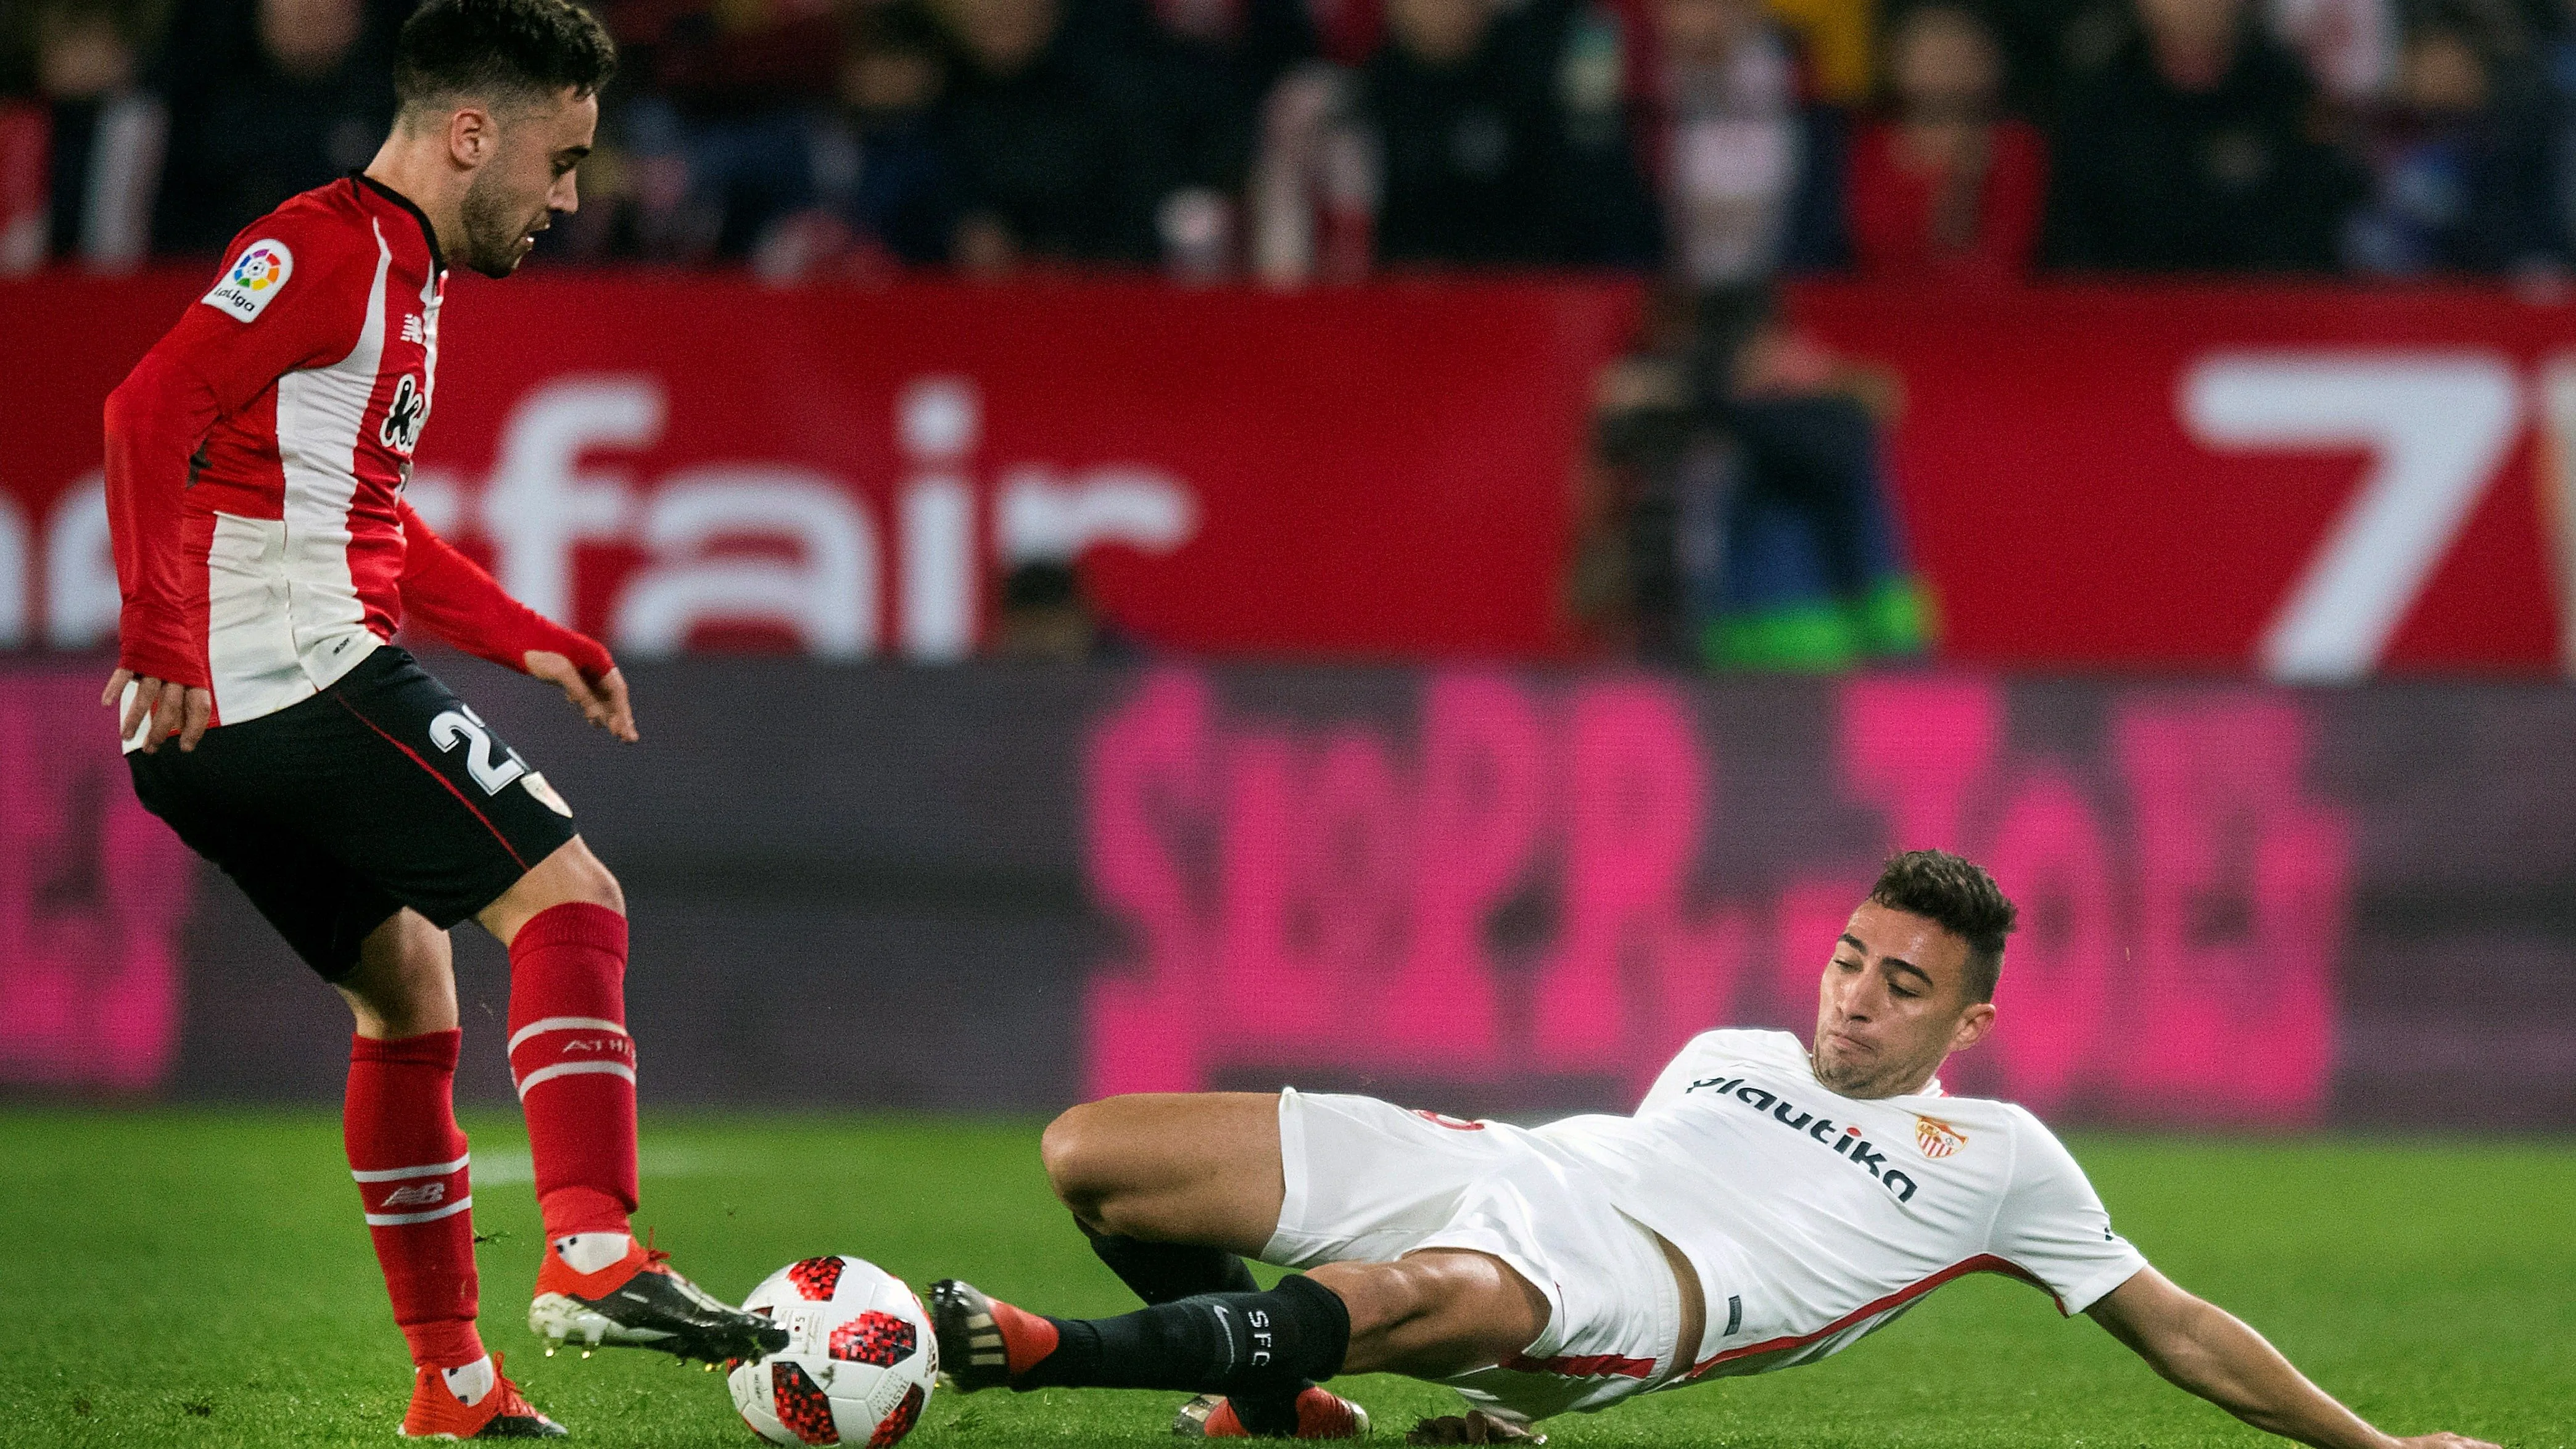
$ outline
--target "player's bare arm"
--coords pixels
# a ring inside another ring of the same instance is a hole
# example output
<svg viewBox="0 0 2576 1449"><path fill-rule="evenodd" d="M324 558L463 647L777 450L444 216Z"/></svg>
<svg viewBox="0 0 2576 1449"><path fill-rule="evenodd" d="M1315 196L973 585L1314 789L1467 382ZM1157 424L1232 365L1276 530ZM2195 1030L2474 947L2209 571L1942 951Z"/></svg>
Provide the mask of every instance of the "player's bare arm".
<svg viewBox="0 0 2576 1449"><path fill-rule="evenodd" d="M2091 1317L2170 1382L2210 1401L2259 1429L2323 1449L2493 1449L2496 1445L2448 1432L2403 1439L2383 1433L2311 1382L2259 1333L2224 1310L2181 1289L2154 1268L2144 1269L2087 1310Z"/></svg>

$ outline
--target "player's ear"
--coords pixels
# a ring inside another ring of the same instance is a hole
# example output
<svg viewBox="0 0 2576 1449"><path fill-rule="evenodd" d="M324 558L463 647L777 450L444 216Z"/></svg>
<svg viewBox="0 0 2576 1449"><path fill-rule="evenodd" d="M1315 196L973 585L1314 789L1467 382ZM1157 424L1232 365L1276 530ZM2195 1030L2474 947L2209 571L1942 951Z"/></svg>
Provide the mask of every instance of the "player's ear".
<svg viewBox="0 0 2576 1449"><path fill-rule="evenodd" d="M451 112L448 119L447 140L451 162L463 169L472 170L487 162L497 149L499 140L497 123L490 111L480 106L466 106Z"/></svg>
<svg viewBox="0 0 2576 1449"><path fill-rule="evenodd" d="M1974 1046L1990 1032L1996 1017L1996 1010L1990 1002L1977 1002L1967 1007L1958 1020L1948 1050L1955 1052Z"/></svg>

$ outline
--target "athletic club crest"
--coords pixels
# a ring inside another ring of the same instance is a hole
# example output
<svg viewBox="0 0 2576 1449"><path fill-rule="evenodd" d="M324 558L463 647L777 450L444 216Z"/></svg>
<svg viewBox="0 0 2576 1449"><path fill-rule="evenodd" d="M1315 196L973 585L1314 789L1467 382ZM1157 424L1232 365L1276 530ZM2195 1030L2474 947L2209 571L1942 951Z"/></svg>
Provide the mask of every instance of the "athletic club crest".
<svg viewBox="0 0 2576 1449"><path fill-rule="evenodd" d="M418 376L406 374L400 378L395 392L388 404L380 430L380 440L388 449L407 457L413 452L428 410L428 400L421 390Z"/></svg>
<svg viewBox="0 0 2576 1449"><path fill-rule="evenodd" d="M1942 1158L1951 1155L1967 1142L1966 1135L1948 1123L1937 1119L1917 1115L1916 1139L1919 1149L1929 1158Z"/></svg>

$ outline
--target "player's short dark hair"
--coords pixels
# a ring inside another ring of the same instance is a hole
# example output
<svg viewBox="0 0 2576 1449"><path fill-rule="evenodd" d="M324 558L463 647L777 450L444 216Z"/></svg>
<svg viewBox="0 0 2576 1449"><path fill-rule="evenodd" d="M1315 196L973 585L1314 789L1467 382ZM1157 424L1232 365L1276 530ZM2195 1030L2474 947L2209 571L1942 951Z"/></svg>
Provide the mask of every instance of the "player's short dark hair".
<svg viewBox="0 0 2576 1449"><path fill-rule="evenodd" d="M545 102L569 88L578 98L597 94L614 75L617 63L614 42L596 17L568 0L426 0L401 27L396 48L393 85L404 113L418 114L448 102L465 100Z"/></svg>
<svg viewBox="0 0 2576 1449"><path fill-rule="evenodd" d="M1878 905L1928 918L1962 939L1969 949L1964 987L1971 1002L1991 1002L1998 981L2007 936L2015 927L2018 909L1984 868L1960 856L1936 849L1902 852L1889 858L1868 898Z"/></svg>

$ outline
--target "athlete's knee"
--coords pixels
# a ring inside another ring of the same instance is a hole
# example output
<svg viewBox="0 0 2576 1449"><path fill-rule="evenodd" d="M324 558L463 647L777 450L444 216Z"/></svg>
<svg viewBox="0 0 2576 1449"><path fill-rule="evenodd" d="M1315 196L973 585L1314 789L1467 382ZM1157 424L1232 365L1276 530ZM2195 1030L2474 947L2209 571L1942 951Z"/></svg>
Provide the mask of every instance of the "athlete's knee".
<svg viewBox="0 0 2576 1449"><path fill-rule="evenodd" d="M1118 1188L1109 1171L1107 1144L1106 1103L1079 1104L1058 1115L1043 1131L1040 1146L1041 1161L1052 1188L1060 1200L1089 1227L1107 1230L1099 1215Z"/></svg>
<svg viewBox="0 0 2576 1449"><path fill-rule="evenodd" d="M361 945L358 962L337 984L351 1006L359 1034L382 1039L395 1039L456 1028L457 1022L452 966L447 935L415 911L401 910L377 927Z"/></svg>
<svg viewBox="0 0 2576 1449"><path fill-rule="evenodd" d="M612 872L576 837L546 862L547 867L561 867L561 875L553 893L559 898L553 904L577 902L598 905L624 915L625 905L622 888Z"/></svg>
<svg viewBox="0 0 2576 1449"><path fill-rule="evenodd" d="M476 915L482 925L505 943L514 942L519 929L541 913L566 904L590 904L624 915L626 905L617 879L576 836L529 870L500 897Z"/></svg>

